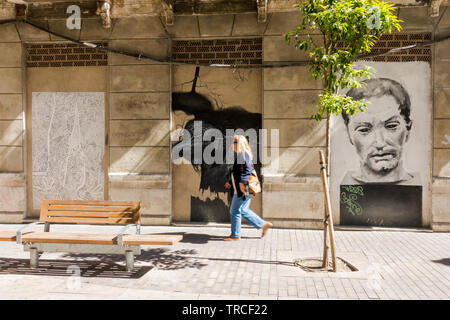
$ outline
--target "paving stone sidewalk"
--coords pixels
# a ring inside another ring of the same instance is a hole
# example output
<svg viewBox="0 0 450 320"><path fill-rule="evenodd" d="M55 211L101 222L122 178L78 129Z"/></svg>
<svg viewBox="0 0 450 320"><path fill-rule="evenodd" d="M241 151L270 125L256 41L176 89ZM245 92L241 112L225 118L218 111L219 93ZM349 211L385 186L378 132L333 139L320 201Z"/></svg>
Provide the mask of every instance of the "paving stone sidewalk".
<svg viewBox="0 0 450 320"><path fill-rule="evenodd" d="M260 231L249 228L243 229L242 240L237 242L223 242L223 237L229 235L229 229L205 226L185 227L154 227L146 226L142 228L142 234L183 234L183 241L173 246L143 246L141 255L136 258L136 270L132 273L124 272L124 260L123 256L56 253L45 253L40 259L40 269L28 269L29 256L20 246L10 242L0 242L0 299L199 299L450 299L450 233L381 231L335 231L337 255L354 265L360 271L335 273L309 273L294 265L294 259L320 257L322 250L322 230L271 229L265 238L260 239ZM52 232L95 232L110 233L118 231L118 227L64 226L52 226ZM0 225L0 230L17 230L20 225Z"/></svg>

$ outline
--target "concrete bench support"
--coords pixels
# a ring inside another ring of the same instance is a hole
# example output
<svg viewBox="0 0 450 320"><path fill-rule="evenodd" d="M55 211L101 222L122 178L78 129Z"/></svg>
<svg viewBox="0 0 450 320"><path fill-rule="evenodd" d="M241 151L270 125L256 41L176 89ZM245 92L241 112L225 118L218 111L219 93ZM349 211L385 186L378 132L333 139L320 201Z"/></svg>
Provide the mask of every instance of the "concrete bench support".
<svg viewBox="0 0 450 320"><path fill-rule="evenodd" d="M124 246L112 245L79 244L49 243L29 243L24 245L24 251L30 251L30 268L36 268L40 265L38 261L40 253L47 252L60 252L81 253L114 254L121 254L125 255L126 261L126 269L130 272L134 270L134 255L141 255L141 247L138 245L128 245Z"/></svg>
<svg viewBox="0 0 450 320"><path fill-rule="evenodd" d="M125 254L126 262L126 268L128 272L132 272L134 268L134 255L133 251L129 250L127 250Z"/></svg>
<svg viewBox="0 0 450 320"><path fill-rule="evenodd" d="M30 249L29 247L30 255L30 268L35 269L33 268L37 268L39 263L38 261L39 257L39 253L37 248L33 247L31 247Z"/></svg>

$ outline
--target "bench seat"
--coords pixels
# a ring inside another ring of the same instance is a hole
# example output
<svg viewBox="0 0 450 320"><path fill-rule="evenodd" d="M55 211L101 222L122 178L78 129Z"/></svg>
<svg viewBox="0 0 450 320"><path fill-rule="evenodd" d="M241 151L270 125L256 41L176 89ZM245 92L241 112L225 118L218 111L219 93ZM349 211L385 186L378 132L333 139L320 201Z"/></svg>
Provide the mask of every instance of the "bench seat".
<svg viewBox="0 0 450 320"><path fill-rule="evenodd" d="M83 244L94 244L111 245L118 244L117 239L117 234L98 234L80 233L30 232L22 234L22 243L60 243ZM141 235L125 234L123 237L123 245L172 245L182 240L182 235ZM16 241L16 232L12 231L0 231L0 241Z"/></svg>
<svg viewBox="0 0 450 320"><path fill-rule="evenodd" d="M133 271L134 254L140 254L140 245L173 245L182 240L183 235L140 234L141 226L140 222L141 212L141 202L100 200L96 201L84 200L43 200L41 208L40 221L22 227L16 231L0 231L0 241L6 241L15 242L24 246L24 250L30 252L30 268L38 268L38 260L40 255L45 252L66 252L116 254L125 254L127 271ZM72 233L50 232L50 227L52 223L65 224L122 225L122 229L116 234L92 233ZM37 224L44 224L44 232L24 231L24 229ZM136 227L136 234L125 234L129 227Z"/></svg>
<svg viewBox="0 0 450 320"><path fill-rule="evenodd" d="M4 242L8 242L8 241L12 242L16 242L16 231L0 231L0 241ZM29 232L25 232L22 234L23 236L34 232L32 231L27 231Z"/></svg>
<svg viewBox="0 0 450 320"><path fill-rule="evenodd" d="M10 241L15 242L16 240L16 231L0 231L0 241ZM24 235L26 234L25 232Z"/></svg>

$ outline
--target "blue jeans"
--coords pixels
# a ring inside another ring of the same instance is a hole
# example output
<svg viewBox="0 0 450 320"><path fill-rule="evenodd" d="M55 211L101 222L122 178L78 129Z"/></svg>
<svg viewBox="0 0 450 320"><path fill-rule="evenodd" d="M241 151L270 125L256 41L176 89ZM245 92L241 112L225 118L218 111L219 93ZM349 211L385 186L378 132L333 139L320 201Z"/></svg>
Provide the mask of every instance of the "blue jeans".
<svg viewBox="0 0 450 320"><path fill-rule="evenodd" d="M234 193L232 200L230 209L231 221L231 237L240 237L241 229L241 217L244 217L251 225L257 229L261 229L265 224L266 222L250 209L251 196L246 196L245 200L235 194Z"/></svg>

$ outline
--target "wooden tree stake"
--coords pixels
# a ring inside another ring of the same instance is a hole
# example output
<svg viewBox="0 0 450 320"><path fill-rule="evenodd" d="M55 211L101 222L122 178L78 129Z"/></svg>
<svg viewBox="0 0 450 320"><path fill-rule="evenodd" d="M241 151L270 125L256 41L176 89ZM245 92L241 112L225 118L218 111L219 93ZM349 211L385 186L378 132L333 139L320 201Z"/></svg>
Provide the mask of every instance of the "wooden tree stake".
<svg viewBox="0 0 450 320"><path fill-rule="evenodd" d="M334 237L334 229L329 192L327 176L327 167L324 156L323 151L320 150L319 153L321 169L321 173L323 185L325 200L326 207L324 223L324 261L323 259L324 264L327 263L325 266L326 267L328 263L328 253L327 238L326 234L328 228L330 246L331 248L331 255L332 259L333 271L335 272L337 271L335 246Z"/></svg>

